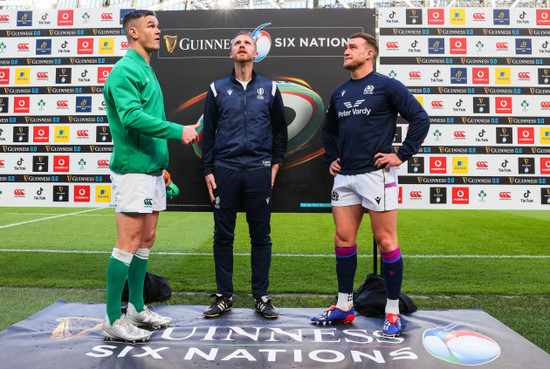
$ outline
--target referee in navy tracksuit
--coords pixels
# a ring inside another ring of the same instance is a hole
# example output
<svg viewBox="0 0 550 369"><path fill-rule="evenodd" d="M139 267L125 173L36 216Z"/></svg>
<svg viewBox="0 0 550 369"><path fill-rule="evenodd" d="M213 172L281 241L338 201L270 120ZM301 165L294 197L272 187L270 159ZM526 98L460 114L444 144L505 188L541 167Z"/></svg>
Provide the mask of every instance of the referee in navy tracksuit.
<svg viewBox="0 0 550 369"><path fill-rule="evenodd" d="M231 42L230 58L235 62L233 74L214 82L209 87L206 99L202 135L203 170L213 208L215 225L214 236L214 255L217 290L214 302L204 313L205 317L215 317L231 309L233 290L233 249L234 233L237 211L241 205L245 210L251 241L252 290L256 310L267 318L277 318L279 313L272 303L268 293L271 252L270 225L272 187L287 146L287 129L283 101L275 82L254 73L253 64L257 54L255 41L249 32L240 32Z"/></svg>

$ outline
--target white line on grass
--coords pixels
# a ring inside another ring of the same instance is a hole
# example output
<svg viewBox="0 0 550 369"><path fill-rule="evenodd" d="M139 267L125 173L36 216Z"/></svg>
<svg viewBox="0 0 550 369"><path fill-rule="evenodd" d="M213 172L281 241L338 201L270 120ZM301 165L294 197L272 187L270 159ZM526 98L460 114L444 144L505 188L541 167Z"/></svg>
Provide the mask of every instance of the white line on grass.
<svg viewBox="0 0 550 369"><path fill-rule="evenodd" d="M15 223L2 226L0 226L0 229L7 228L15 226L23 225L35 222L53 219L67 216L76 215L92 211L100 210L104 208L93 208L95 209L90 209L72 213L56 215L44 218L36 219L23 222Z"/></svg>
<svg viewBox="0 0 550 369"><path fill-rule="evenodd" d="M525 258L550 258L550 255L481 255L403 255L407 258L498 258L506 259ZM58 250L36 249L0 249L0 252L23 252L46 253L69 253L92 254L109 254L113 251L74 250ZM212 256L212 253L184 252L152 252L151 254L161 255L182 256ZM334 254L272 254L272 256L279 257L302 257L325 258L333 258ZM236 256L250 256L250 253L235 253ZM358 255L358 257L368 258L373 256L371 255Z"/></svg>

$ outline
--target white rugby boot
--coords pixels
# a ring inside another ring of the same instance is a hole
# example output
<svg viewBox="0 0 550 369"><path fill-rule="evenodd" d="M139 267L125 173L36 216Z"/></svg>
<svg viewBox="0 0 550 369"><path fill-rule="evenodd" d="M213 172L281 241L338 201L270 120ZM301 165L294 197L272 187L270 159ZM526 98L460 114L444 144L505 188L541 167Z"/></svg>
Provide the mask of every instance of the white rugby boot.
<svg viewBox="0 0 550 369"><path fill-rule="evenodd" d="M108 341L123 341L135 343L136 342L143 342L148 341L152 334L153 333L146 330L141 329L132 324L123 314L119 319L115 320L111 325L108 318L105 319L103 323L102 332L104 339Z"/></svg>
<svg viewBox="0 0 550 369"><path fill-rule="evenodd" d="M168 326L172 322L172 318L159 315L159 314L151 310L145 304L144 310L138 313L132 303L128 303L127 311L126 316L129 321L136 326L152 328L153 329L159 329Z"/></svg>

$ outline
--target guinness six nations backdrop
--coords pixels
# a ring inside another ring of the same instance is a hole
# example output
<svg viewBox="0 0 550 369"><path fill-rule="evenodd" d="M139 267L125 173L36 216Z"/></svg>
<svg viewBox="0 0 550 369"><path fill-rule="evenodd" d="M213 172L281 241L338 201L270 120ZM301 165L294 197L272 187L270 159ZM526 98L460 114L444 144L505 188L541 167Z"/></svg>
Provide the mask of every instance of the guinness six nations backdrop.
<svg viewBox="0 0 550 369"><path fill-rule="evenodd" d="M399 168L401 208L540 209L550 206L550 41L550 9L436 8L379 8L378 13L380 56L378 71L404 82L431 116L431 129L419 153ZM108 165L113 146L103 100L103 85L112 67L129 49L120 21L130 9L78 9L70 10L0 11L0 206L110 206L112 202ZM252 31L259 48L254 71L277 82L285 104L289 135L288 150L275 186L273 211L329 211L332 180L324 159L321 133L324 115L332 91L350 76L342 66L346 38L354 32L376 33L374 9L321 9L257 10L157 12L161 30L161 49L153 55L152 64L163 90L167 119L183 124L201 123L205 95L210 83L230 73L233 65L229 58L230 39L240 30ZM170 171L182 194L169 202L169 210L211 210L201 169L201 141L190 148L170 141ZM399 118L394 144L397 150L407 135L407 123Z"/></svg>

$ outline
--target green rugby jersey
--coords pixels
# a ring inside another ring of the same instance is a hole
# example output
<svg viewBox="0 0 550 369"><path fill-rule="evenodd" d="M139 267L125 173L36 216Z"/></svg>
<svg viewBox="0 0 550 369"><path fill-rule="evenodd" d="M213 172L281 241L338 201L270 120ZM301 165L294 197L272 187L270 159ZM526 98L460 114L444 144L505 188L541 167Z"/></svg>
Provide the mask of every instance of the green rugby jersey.
<svg viewBox="0 0 550 369"><path fill-rule="evenodd" d="M109 166L112 171L119 173L151 173L167 168L169 159L167 139L181 140L183 130L183 126L166 120L163 97L159 83L153 71L140 54L130 48L124 57L115 64L105 83L104 93L107 115L114 146Z"/></svg>

